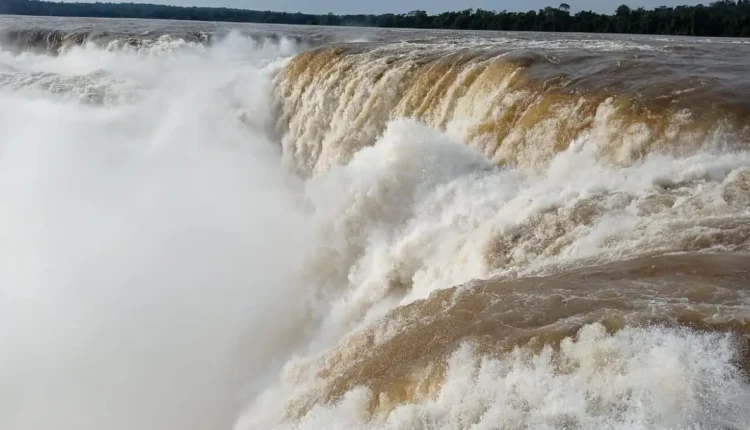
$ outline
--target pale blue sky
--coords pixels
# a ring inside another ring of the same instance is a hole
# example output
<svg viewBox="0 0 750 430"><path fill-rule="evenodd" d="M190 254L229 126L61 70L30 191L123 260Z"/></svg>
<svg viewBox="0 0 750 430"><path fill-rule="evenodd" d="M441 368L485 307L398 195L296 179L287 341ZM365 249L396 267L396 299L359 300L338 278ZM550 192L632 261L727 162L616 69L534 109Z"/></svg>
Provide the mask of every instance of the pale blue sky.
<svg viewBox="0 0 750 430"><path fill-rule="evenodd" d="M149 0L137 0L179 5L222 6L235 7L247 9L285 11L311 13L384 13L388 12L403 13L415 10L425 10L431 13L472 8L480 8L500 11L506 9L510 11L524 11L543 8L547 6L557 6L564 1L552 0ZM713 0L636 0L632 1L624 0L564 0L574 11L583 10L593 10L599 12L612 12L620 5L624 3L634 7L642 6L648 8L654 8L662 5L671 6L702 3L707 4Z"/></svg>

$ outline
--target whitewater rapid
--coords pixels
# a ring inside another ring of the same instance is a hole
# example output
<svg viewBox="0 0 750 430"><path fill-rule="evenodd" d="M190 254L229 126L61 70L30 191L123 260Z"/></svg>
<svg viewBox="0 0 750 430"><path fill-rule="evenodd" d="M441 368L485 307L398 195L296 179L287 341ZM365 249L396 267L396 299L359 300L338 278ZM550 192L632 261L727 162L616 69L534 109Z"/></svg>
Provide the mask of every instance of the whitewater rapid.
<svg viewBox="0 0 750 430"><path fill-rule="evenodd" d="M750 152L739 113L705 126L704 121L726 112L722 106L699 118L678 95L679 108L633 110L613 94L555 93L559 88L523 74L537 66L495 52L491 42L401 42L370 46L371 35L328 35L317 50L291 36L259 37L231 31L211 39L143 33L135 44L110 35L101 43L71 43L54 52L0 44L0 428L10 430L216 430L353 428L434 429L740 429L750 427L747 342L750 325ZM596 52L600 55L643 55L656 49L644 41L525 41L524 49Z"/></svg>

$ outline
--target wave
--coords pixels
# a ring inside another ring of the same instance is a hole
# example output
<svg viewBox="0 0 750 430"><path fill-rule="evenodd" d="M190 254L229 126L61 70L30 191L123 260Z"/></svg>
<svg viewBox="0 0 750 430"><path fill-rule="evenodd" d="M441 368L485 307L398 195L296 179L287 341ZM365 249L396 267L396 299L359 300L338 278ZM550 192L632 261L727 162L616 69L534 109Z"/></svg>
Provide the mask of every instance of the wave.
<svg viewBox="0 0 750 430"><path fill-rule="evenodd" d="M18 50L0 42L0 336L0 427L17 430L158 428L168 430L304 428L744 428L749 425L750 317L750 153L745 102L738 94L746 83L711 71L680 73L680 62L703 51L642 48L640 42L560 40L542 43L509 36L497 43L414 33L378 36L347 44L323 31L329 45L313 48L292 38L260 39L235 31L205 43L156 26L135 46L90 29L85 42L58 42L74 32L29 37L31 48Z"/></svg>
<svg viewBox="0 0 750 430"><path fill-rule="evenodd" d="M628 328L609 334L601 324L586 325L574 338L566 338L557 350L549 347L538 353L520 348L502 357L486 356L479 342L465 343L453 351L443 371L426 368L422 372L437 374L438 383L427 378L416 377L390 385L388 392L378 392L362 387L348 392L340 399L326 406L318 404L297 420L275 428L319 428L322 424L344 428L432 429L443 428L600 428L698 428L742 429L747 421L741 408L748 398L746 387L739 381L737 368L730 364L734 349L734 342L726 336L714 334L697 334L682 330L656 328ZM241 428L263 428L262 423L253 423ZM679 387L670 384L679 379ZM379 405L373 410L372 402Z"/></svg>
<svg viewBox="0 0 750 430"><path fill-rule="evenodd" d="M732 256L715 254L702 256L668 256L638 259L535 278L512 280L475 281L463 286L434 292L428 299L400 307L372 325L349 334L334 348L316 359L300 360L286 370L283 395L295 399L285 409L270 404L280 400L272 395L260 402L260 407L247 415L246 428L262 428L272 411L290 420L289 426L307 428L326 421L344 426L356 423L355 417L367 417L373 427L399 428L522 427L532 424L554 428L565 426L584 428L641 426L678 427L700 424L711 428L730 428L749 419L739 406L748 398L741 368L749 364L747 309L737 305L746 299L747 254ZM663 382L679 374L684 378L680 388Z"/></svg>

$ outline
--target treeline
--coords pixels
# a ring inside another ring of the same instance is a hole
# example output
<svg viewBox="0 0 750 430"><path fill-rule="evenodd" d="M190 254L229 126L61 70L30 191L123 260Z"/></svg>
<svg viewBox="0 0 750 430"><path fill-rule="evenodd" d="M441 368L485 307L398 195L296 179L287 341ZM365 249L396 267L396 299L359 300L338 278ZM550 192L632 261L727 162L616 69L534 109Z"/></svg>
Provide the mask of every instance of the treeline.
<svg viewBox="0 0 750 430"><path fill-rule="evenodd" d="M559 6L525 12L499 12L469 9L461 11L430 15L423 11L416 11L405 14L361 15L318 15L223 8L195 7L182 7L148 4L124 3L64 3L30 0L0 0L0 14L125 18L141 18L314 25L442 29L621 33L704 36L750 37L750 0L720 0L707 5L671 7L660 7L650 11L643 8L632 9L624 5L619 7L613 15L602 14L586 11L571 14L569 5L564 3Z"/></svg>

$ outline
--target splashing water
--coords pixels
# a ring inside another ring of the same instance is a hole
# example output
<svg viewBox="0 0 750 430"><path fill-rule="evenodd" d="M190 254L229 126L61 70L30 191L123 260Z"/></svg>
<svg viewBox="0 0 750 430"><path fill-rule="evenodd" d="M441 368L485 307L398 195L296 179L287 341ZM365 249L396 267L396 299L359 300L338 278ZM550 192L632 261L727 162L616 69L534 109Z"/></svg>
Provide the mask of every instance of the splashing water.
<svg viewBox="0 0 750 430"><path fill-rule="evenodd" d="M675 94L680 109L634 108L599 88L566 93L539 80L548 70L503 51L511 39L441 43L344 44L312 51L282 36L266 40L232 32L209 42L169 35L66 45L52 54L0 46L0 426L7 430L76 429L241 430L274 428L543 429L745 428L750 426L747 341L750 337L750 157L740 116L715 108L703 123L684 108L688 95ZM552 41L528 41L526 49L550 50L572 52L601 49L598 56L621 55L611 42Z"/></svg>
<svg viewBox="0 0 750 430"><path fill-rule="evenodd" d="M132 429L136 428L199 429L231 427L248 383L262 377L285 344L274 335L284 332L288 313L305 287L288 276L306 251L308 231L303 214L293 199L301 184L278 167L279 152L264 132L269 77L285 47L256 45L236 37L210 50L192 49L155 56L126 52L108 52L86 47L55 58L29 55L9 57L23 74L46 73L65 81L97 71L111 82L127 82L124 89L111 84L109 92L141 90L136 101L92 106L31 87L16 91L4 90L0 99L0 196L0 256L0 294L2 351L0 355L0 427L7 429ZM251 125L238 120L238 109L253 114Z"/></svg>

